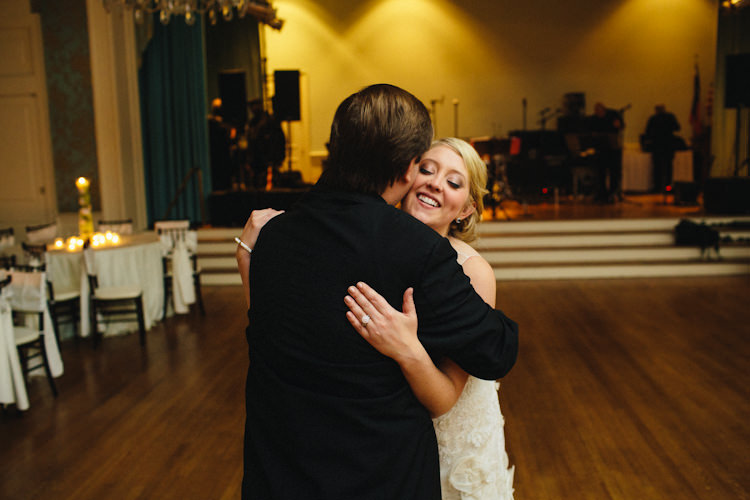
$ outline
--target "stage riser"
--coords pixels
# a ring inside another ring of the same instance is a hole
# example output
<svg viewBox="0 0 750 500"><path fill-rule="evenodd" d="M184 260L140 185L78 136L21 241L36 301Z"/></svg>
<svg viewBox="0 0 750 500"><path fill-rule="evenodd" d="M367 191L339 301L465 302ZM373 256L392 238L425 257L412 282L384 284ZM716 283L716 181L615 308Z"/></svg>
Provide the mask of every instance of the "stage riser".
<svg viewBox="0 0 750 500"><path fill-rule="evenodd" d="M728 263L694 263L677 265L671 264L663 264L632 266L586 266L564 267L495 269L495 276L498 281L527 280L598 279L647 278L684 277L740 275L750 274L750 262L736 264Z"/></svg>
<svg viewBox="0 0 750 500"><path fill-rule="evenodd" d="M538 236L525 236L517 234L502 236L497 236L481 238L475 246L481 251L503 248L525 248L534 249L538 248L589 247L598 247L649 246L670 245L674 244L674 239L670 233L644 233L642 234L605 234L601 235L585 234Z"/></svg>
<svg viewBox="0 0 750 500"><path fill-rule="evenodd" d="M699 276L750 274L750 243L721 245L719 260L712 248L703 257L699 248L675 246L673 233L679 219L665 218L661 219L640 219L485 222L480 227L480 238L477 247L492 266L497 280L600 279ZM202 284L207 285L241 285L234 256L236 248L233 238L241 232L240 228L209 228L199 230L199 260L202 270ZM750 217L709 217L692 220L709 224L750 223ZM721 230L720 235L735 238L750 238L750 231L731 228Z"/></svg>
<svg viewBox="0 0 750 500"><path fill-rule="evenodd" d="M608 249L600 250L578 249L574 251L552 251L538 250L527 252L483 252L482 256L494 267L500 267L521 264L527 265L532 264L547 265L557 263L565 264L578 263L647 262L660 262L677 261L692 262L702 259L701 253L699 249L683 247L673 248L639 249ZM746 247L730 247L720 249L721 259L746 259L750 262L750 246ZM715 259L715 251L706 251L710 259Z"/></svg>
<svg viewBox="0 0 750 500"><path fill-rule="evenodd" d="M651 218L649 219L616 219L539 221L490 221L482 222L478 227L479 234L483 237L498 234L519 234L572 233L633 232L672 231L679 222L681 218ZM690 218L696 222L711 225L739 221L746 222L750 221L750 216L724 217L710 217Z"/></svg>

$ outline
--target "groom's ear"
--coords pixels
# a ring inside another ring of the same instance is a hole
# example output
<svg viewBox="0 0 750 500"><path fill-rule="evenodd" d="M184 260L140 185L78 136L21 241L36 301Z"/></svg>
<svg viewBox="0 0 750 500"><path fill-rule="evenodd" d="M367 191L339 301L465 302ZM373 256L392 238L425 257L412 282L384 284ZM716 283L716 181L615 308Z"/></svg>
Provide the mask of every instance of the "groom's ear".
<svg viewBox="0 0 750 500"><path fill-rule="evenodd" d="M402 177L402 182L411 186L414 182L416 178L419 162L419 157L414 157L409 165L407 170Z"/></svg>

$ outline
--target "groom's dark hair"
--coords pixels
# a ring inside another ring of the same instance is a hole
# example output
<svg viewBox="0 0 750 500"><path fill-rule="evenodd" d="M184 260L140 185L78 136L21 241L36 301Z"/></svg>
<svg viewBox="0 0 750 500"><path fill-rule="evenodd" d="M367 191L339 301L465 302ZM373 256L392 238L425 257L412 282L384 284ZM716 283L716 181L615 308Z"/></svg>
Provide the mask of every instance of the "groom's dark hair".
<svg viewBox="0 0 750 500"><path fill-rule="evenodd" d="M331 188L380 195L392 184L405 174L412 159L420 157L430 146L433 134L429 113L423 103L407 91L388 84L377 84L365 88L347 98L338 106L331 128L328 165L321 179L323 185Z"/></svg>

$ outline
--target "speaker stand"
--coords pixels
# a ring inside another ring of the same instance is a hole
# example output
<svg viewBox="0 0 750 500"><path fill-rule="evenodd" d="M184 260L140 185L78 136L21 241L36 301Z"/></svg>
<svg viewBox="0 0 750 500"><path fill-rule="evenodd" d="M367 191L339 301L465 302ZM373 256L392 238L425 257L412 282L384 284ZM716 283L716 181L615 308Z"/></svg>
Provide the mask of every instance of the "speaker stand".
<svg viewBox="0 0 750 500"><path fill-rule="evenodd" d="M739 176L740 170L746 165L748 165L748 175L750 175L750 156L749 157L740 162L740 140L742 125L742 113L745 108L743 103L738 103L736 110L735 139L735 162L734 175L735 177ZM747 151L749 155L750 155L750 123L748 123L748 128L747 132L748 136Z"/></svg>
<svg viewBox="0 0 750 500"><path fill-rule="evenodd" d="M292 136L291 121L287 120L286 122L287 126L287 139L286 143L287 149L287 157L288 171L291 172L293 167L292 166Z"/></svg>

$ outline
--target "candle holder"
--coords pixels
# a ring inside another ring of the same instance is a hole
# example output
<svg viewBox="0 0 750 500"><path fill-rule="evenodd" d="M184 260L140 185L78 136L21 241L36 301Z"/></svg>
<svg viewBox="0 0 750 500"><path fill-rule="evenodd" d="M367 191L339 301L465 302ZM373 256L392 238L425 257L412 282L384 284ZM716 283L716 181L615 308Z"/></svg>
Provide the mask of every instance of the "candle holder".
<svg viewBox="0 0 750 500"><path fill-rule="evenodd" d="M76 182L76 186L79 192L79 215L78 219L79 231L79 237L85 241L89 239L94 233L93 217L91 204L90 191L90 181L84 177L79 177Z"/></svg>

